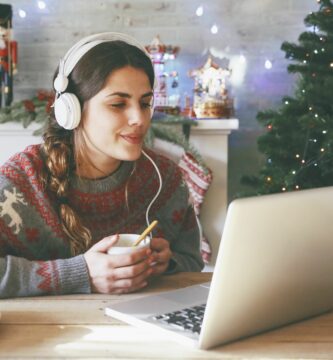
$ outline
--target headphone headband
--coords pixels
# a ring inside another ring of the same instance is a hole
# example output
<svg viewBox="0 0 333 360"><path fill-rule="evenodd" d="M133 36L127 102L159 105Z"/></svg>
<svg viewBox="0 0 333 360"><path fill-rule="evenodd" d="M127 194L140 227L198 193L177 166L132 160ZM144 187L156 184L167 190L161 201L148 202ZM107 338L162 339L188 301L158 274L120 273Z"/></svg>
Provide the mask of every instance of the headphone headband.
<svg viewBox="0 0 333 360"><path fill-rule="evenodd" d="M80 59L92 48L97 45L104 42L123 41L138 48L143 51L150 60L150 56L144 46L139 43L136 39L126 34L114 32L106 32L102 33L91 35L84 38L79 41L70 48L62 59L64 65L63 74L68 77L71 72Z"/></svg>

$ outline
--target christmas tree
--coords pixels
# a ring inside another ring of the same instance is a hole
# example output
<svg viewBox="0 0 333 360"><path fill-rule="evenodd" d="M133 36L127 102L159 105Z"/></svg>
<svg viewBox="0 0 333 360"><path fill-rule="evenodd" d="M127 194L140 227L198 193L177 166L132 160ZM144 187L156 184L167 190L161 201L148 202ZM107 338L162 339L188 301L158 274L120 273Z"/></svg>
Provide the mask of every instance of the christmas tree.
<svg viewBox="0 0 333 360"><path fill-rule="evenodd" d="M296 73L298 77L296 90L294 96L287 96L282 99L282 104L279 109L259 112L257 116L257 121L266 128L265 133L258 138L258 150L264 154L266 161L257 176L246 176L242 177L242 183L251 186L254 190L251 194L265 194L319 187L333 185L333 5L331 0L317 0L320 9L307 15L304 21L309 30L299 35L298 44L284 42L281 47L287 59L291 59L292 63L288 67L288 73Z"/></svg>

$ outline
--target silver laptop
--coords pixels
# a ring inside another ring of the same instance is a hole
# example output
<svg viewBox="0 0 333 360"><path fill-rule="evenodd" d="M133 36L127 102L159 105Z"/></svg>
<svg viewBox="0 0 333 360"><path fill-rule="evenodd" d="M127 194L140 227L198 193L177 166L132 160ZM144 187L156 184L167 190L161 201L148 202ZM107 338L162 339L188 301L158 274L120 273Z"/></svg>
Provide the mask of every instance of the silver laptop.
<svg viewBox="0 0 333 360"><path fill-rule="evenodd" d="M169 291L107 306L106 314L130 324L167 331L176 340L191 344L203 350L316 315L330 310L333 306L333 187L322 188L234 200L229 206L216 264L211 283L192 286L173 291ZM200 314L204 316L201 324L186 325L186 319L196 318L200 322Z"/></svg>

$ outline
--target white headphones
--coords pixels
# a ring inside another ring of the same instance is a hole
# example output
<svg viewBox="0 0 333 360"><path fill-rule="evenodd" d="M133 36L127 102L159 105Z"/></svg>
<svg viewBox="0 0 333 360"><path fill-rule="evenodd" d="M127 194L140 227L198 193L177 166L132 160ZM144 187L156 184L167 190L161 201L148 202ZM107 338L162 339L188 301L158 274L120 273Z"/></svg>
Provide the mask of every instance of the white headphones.
<svg viewBox="0 0 333 360"><path fill-rule="evenodd" d="M106 32L89 36L84 38L71 47L65 55L60 61L58 74L54 81L54 88L56 92L56 97L54 107L55 118L59 125L68 130L74 129L79 125L81 117L81 107L78 99L76 95L72 93L65 92L69 82L68 77L80 59L91 49L100 43L116 41L123 41L138 48L144 52L150 60L150 56L146 49L135 39L128 35L120 33L110 32Z"/></svg>

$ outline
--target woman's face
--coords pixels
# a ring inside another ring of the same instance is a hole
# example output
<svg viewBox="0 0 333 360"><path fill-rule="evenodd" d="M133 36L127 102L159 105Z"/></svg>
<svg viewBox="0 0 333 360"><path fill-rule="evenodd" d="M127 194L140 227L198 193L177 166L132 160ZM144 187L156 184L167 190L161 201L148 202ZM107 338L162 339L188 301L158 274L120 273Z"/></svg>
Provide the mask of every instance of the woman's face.
<svg viewBox="0 0 333 360"><path fill-rule="evenodd" d="M127 66L126 67L113 71L108 77L103 88L93 97L84 104L81 121L82 121L83 133L87 147L87 153L94 166L101 171L93 174L94 170L90 169L90 175L95 176L102 176L113 172L119 165L121 161L132 161L136 160L140 157L144 139L146 133L150 124L153 95L152 89L147 74L142 70Z"/></svg>

